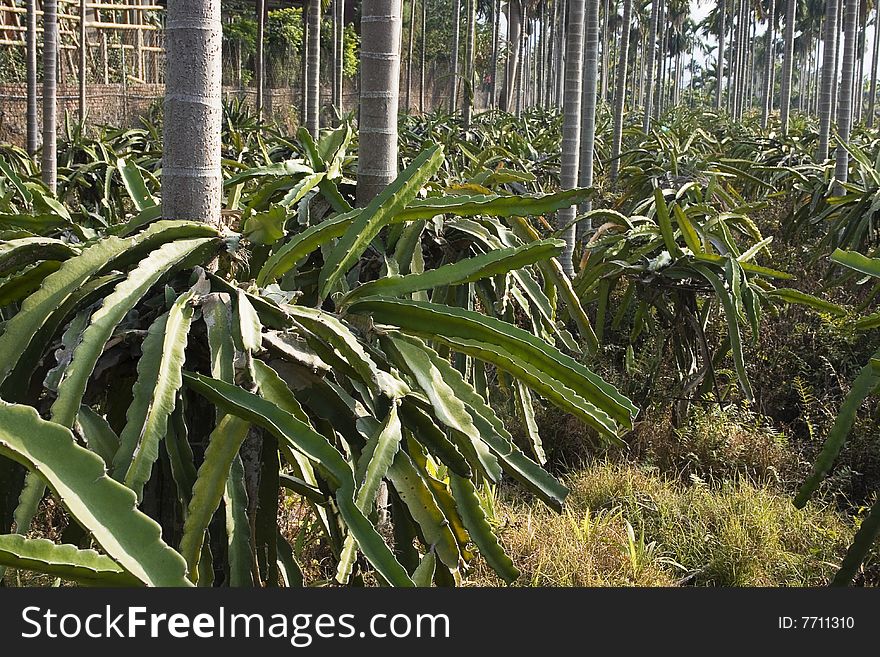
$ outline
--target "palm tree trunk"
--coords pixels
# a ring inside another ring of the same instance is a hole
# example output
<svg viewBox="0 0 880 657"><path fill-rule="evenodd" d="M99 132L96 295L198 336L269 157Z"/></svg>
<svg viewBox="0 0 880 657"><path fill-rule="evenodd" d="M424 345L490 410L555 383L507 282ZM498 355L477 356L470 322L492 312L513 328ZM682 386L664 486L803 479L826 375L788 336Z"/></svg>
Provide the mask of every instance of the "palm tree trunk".
<svg viewBox="0 0 880 657"><path fill-rule="evenodd" d="M357 202L359 206L365 206L396 178L398 170L397 124L400 68L400 42L402 26L401 0L363 0L361 23L361 72L359 148L357 182Z"/></svg>
<svg viewBox="0 0 880 657"><path fill-rule="evenodd" d="M616 183L620 167L620 158L622 142L622 132L624 113L624 100L625 100L629 43L629 33L631 17L632 0L623 0L623 17L621 29L620 52L616 83L612 149L610 165L610 180Z"/></svg>
<svg viewBox="0 0 880 657"><path fill-rule="evenodd" d="M824 32L824 42L821 86L819 102L819 117L820 121L819 138L819 145L817 155L817 161L824 162L828 157L831 119L832 115L832 95L836 80L836 67L837 53L836 49L837 15L838 5L837 0L828 0L826 6Z"/></svg>
<svg viewBox="0 0 880 657"><path fill-rule="evenodd" d="M664 2L660 2L658 8L659 49L657 63L657 74L655 112L655 117L660 117L663 111L665 83L665 69L667 49L667 32L665 19L667 6Z"/></svg>
<svg viewBox="0 0 880 657"><path fill-rule="evenodd" d="M345 78L344 74L345 62L345 4L344 0L337 0L337 18L338 30L337 37L338 41L337 46L337 51L339 55L335 63L337 86L336 94L340 113L344 113L344 82Z"/></svg>
<svg viewBox="0 0 880 657"><path fill-rule="evenodd" d="M27 5L26 59L27 73L27 110L26 114L27 124L27 151L32 156L38 151L39 134L37 116L38 112L37 89L37 29L36 0L28 0Z"/></svg>
<svg viewBox="0 0 880 657"><path fill-rule="evenodd" d="M781 85L780 114L781 128L783 132L787 132L789 118L794 48L794 31L797 5L795 0L787 0L785 19L783 67Z"/></svg>
<svg viewBox="0 0 880 657"><path fill-rule="evenodd" d="M487 108L492 109L496 108L496 84L498 72L498 66L500 54L500 20L502 0L493 0L493 25L492 48L490 70L489 75L490 77L487 92Z"/></svg>
<svg viewBox="0 0 880 657"><path fill-rule="evenodd" d="M878 55L880 55L880 5L875 10L875 23L871 75L869 102L867 122L868 127L873 127L875 115L875 108L877 87Z"/></svg>
<svg viewBox="0 0 880 657"><path fill-rule="evenodd" d="M601 75L601 101L606 103L607 97L609 72L609 58L608 56L610 47L609 38L609 19L611 7L610 0L604 0L602 19L602 52Z"/></svg>
<svg viewBox="0 0 880 657"><path fill-rule="evenodd" d="M519 59L520 43L522 39L520 0L507 0L507 25L508 29L507 36L507 52L504 84L501 91L501 110L511 112L514 106L517 76L519 65Z"/></svg>
<svg viewBox="0 0 880 657"><path fill-rule="evenodd" d="M548 39L545 66L547 73L544 83L544 88L543 93L549 107L556 101L553 97L554 89L553 83L555 54L555 41L558 22L559 8L559 2L553 3L553 14L548 17Z"/></svg>
<svg viewBox="0 0 880 657"><path fill-rule="evenodd" d="M79 117L80 123L84 126L87 109L86 89L87 81L87 51L88 45L87 41L86 18L86 0L80 0L79 13L79 38L80 42L79 46L79 90Z"/></svg>
<svg viewBox="0 0 880 657"><path fill-rule="evenodd" d="M563 190L574 189L578 185L579 163L581 144L581 124L582 68L584 53L584 0L569 0L568 32L566 45L565 94L563 99L564 111L561 170L560 182ZM559 228L564 230L562 236L566 244L559 259L566 276L572 277L574 273L572 260L576 236L575 220L577 209L573 206L560 210L558 216Z"/></svg>
<svg viewBox="0 0 880 657"><path fill-rule="evenodd" d="M653 91L655 59L657 47L656 43L657 39L658 6L661 0L653 0L651 9L646 64L646 84L645 105L643 121L643 129L646 134L650 131L650 127L653 109Z"/></svg>
<svg viewBox="0 0 880 657"><path fill-rule="evenodd" d="M715 106L716 111L721 111L724 79L725 36L726 26L726 11L725 0L719 0L718 5L718 10L720 18L720 24L718 38L718 55L717 60Z"/></svg>
<svg viewBox="0 0 880 657"><path fill-rule="evenodd" d="M560 29L558 32L559 46L557 50L555 69L556 93L556 105L561 106L564 102L565 67L565 58L567 39L566 29ZM569 25L568 7L563 3L559 6L563 18L562 25Z"/></svg>
<svg viewBox="0 0 880 657"><path fill-rule="evenodd" d="M414 39L415 17L415 0L410 0L410 16L408 42L407 66L406 101L406 111L411 113L412 107L411 99L412 95L412 85L413 77L412 73L413 65Z"/></svg>
<svg viewBox="0 0 880 657"><path fill-rule="evenodd" d="M450 80L451 87L450 104L450 111L455 112L459 109L458 96L458 83L460 39L461 5L461 0L454 0L454 4L451 53L452 54Z"/></svg>
<svg viewBox="0 0 880 657"><path fill-rule="evenodd" d="M58 37L57 0L44 0L43 7L43 130L42 180L54 194L57 188L57 133L56 129L57 113L56 81L57 71Z"/></svg>
<svg viewBox="0 0 880 657"><path fill-rule="evenodd" d="M337 94L338 90L338 62L341 55L339 48L339 41L338 39L340 27L338 19L338 10L339 0L333 0L331 7L332 45L332 84L331 103L334 107L338 108L340 104Z"/></svg>
<svg viewBox="0 0 880 657"><path fill-rule="evenodd" d="M835 49L837 56L834 63L834 82L832 90L832 116L836 116L837 112L840 74L840 58L843 48L841 43L844 15L844 0L838 0L837 21L835 35L836 44Z"/></svg>
<svg viewBox="0 0 880 657"><path fill-rule="evenodd" d="M854 83L854 102L855 106L854 113L854 124L861 123L862 113L862 107L864 92L864 83L863 85L864 73L865 39L865 33L868 13L866 11L863 16L860 16L860 25L858 30L857 61L857 65L858 69Z"/></svg>
<svg viewBox="0 0 880 657"><path fill-rule="evenodd" d="M599 50L599 0L586 0L584 46L584 62L582 98L582 117L580 167L578 184L582 187L593 187L597 91ZM591 220L587 218L579 222L577 228L577 238L581 239L592 232ZM587 200L580 209L583 214L592 210L592 200Z"/></svg>
<svg viewBox="0 0 880 657"><path fill-rule="evenodd" d="M420 53L420 98L419 105L420 113L424 113L426 109L425 99L426 89L425 91L426 79L426 52L427 30L427 0L421 0L421 30ZM496 43L496 54L494 59L497 72L497 41ZM493 78L493 99L494 97L494 76ZM500 8L500 0L498 0L497 7Z"/></svg>
<svg viewBox="0 0 880 657"><path fill-rule="evenodd" d="M474 67L476 28L476 0L467 0L467 35L465 47L465 78L463 90L464 92L464 123L466 127L470 126L475 98Z"/></svg>
<svg viewBox="0 0 880 657"><path fill-rule="evenodd" d="M838 103L838 133L841 143L848 144L852 122L852 95L855 64L855 54L858 36L857 32L859 8L859 0L846 0L844 18L844 45L841 80ZM836 150L836 165L835 169L836 191L837 195L843 193L842 183L847 181L849 161L849 153L845 148L839 147Z"/></svg>
<svg viewBox="0 0 880 657"><path fill-rule="evenodd" d="M774 19L775 11L775 0L769 0L768 23L766 32L767 36L767 41L765 61L762 117L761 124L762 128L766 128L768 123L769 116L772 111L772 89L771 85L772 71L774 63L775 23Z"/></svg>
<svg viewBox="0 0 880 657"><path fill-rule="evenodd" d="M305 127L315 140L317 139L320 127L320 53L321 31L321 0L309 0L308 7L307 55L305 79L306 83L305 96Z"/></svg>
<svg viewBox="0 0 880 657"><path fill-rule="evenodd" d="M264 47L267 7L265 0L257 0L257 34L255 62L256 104L256 111L259 118L262 119L264 115L265 97L264 99L265 81L265 51Z"/></svg>
<svg viewBox="0 0 880 657"><path fill-rule="evenodd" d="M220 218L222 185L221 166L222 79L222 45L221 0L168 0L166 27L166 91L164 103L164 146L162 166L162 215L168 219L189 220L219 224Z"/></svg>

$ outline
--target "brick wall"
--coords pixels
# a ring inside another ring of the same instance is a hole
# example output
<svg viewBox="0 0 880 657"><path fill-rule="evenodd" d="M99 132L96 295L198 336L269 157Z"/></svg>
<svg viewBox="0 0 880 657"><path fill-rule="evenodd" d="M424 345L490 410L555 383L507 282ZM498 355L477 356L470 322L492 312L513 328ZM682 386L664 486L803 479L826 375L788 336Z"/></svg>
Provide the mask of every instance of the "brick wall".
<svg viewBox="0 0 880 657"><path fill-rule="evenodd" d="M119 84L94 84L87 87L90 124L129 127L138 126L139 118L147 114L152 104L160 101L164 91L164 85L129 85L126 90ZM26 85L22 83L10 84L0 84L0 143L10 143L24 147L26 140L26 112L27 106ZM271 119L292 129L297 125L301 103L299 90L287 88L266 90L266 112ZM78 87L74 85L58 85L58 126L63 131L66 114L76 121L79 104ZM429 110L446 101L444 84L442 81L425 96ZM252 106L255 102L256 94L253 88L241 90L226 87L223 92L227 99L235 97L244 97ZM345 86L343 103L344 109L349 111L357 106L357 90L355 82ZM328 87L322 91L322 107L329 107L331 92ZM418 82L415 81L412 98L413 105L417 107L419 97ZM404 82L401 86L400 104L402 109L405 102ZM483 103L484 93L477 96L478 107ZM42 124L41 109L38 113L38 125ZM38 88L38 104L41 99Z"/></svg>

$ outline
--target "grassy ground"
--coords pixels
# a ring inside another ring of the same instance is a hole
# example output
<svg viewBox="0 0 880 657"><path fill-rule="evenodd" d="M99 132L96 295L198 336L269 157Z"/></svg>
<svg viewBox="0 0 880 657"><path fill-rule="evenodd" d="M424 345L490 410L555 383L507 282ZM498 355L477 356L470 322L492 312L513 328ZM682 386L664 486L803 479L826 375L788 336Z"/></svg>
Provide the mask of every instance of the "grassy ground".
<svg viewBox="0 0 880 657"><path fill-rule="evenodd" d="M603 461L571 474L566 480L572 492L561 516L507 489L487 495L487 504L501 533L503 544L523 574L519 584L529 586L660 586L683 585L748 586L824 586L835 571L855 530L853 524L831 508L812 504L802 511L794 508L789 497L768 484L759 485L742 478L712 486L705 483L687 483L661 475L656 468ZM472 586L499 585L491 570L480 564L466 581Z"/></svg>

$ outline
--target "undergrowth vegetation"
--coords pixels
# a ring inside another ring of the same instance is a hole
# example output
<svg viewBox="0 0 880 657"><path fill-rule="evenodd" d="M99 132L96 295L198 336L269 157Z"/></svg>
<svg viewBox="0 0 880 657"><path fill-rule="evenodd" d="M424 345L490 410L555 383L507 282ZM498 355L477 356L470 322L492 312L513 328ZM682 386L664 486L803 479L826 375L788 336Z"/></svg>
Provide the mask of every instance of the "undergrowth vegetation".
<svg viewBox="0 0 880 657"><path fill-rule="evenodd" d="M223 225L161 220L161 116L147 117L139 129L89 132L70 124L61 152L57 197L39 183L36 163L15 147L0 152L0 443L0 564L87 584L264 585L520 583L538 585L816 585L829 580L875 584L880 475L876 409L867 402L880 383L876 196L880 187L880 144L876 131L862 130L851 139L852 172L843 197L830 194L830 162L813 162L808 122L782 136L775 130L679 107L645 135L630 122L616 186L603 176L611 125L603 109L597 120L598 179L594 188L559 191L561 117L545 110L477 114L469 124L443 113L402 117L401 150L405 171L367 208L353 208L357 133L346 121L314 142L305 130L292 137L258 122L241 103L225 107ZM591 227L577 246L573 280L561 269L556 211L592 200L577 220ZM47 489L65 512L47 513Z"/></svg>

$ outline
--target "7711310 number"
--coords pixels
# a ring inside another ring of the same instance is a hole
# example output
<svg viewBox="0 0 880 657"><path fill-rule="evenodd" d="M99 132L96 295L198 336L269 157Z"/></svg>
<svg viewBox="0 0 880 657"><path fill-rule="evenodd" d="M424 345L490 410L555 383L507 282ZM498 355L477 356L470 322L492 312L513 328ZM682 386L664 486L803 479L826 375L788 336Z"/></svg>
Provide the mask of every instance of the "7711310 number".
<svg viewBox="0 0 880 657"><path fill-rule="evenodd" d="M844 617L835 617L803 616L801 619L801 629L852 629L855 623L854 618L850 616Z"/></svg>

